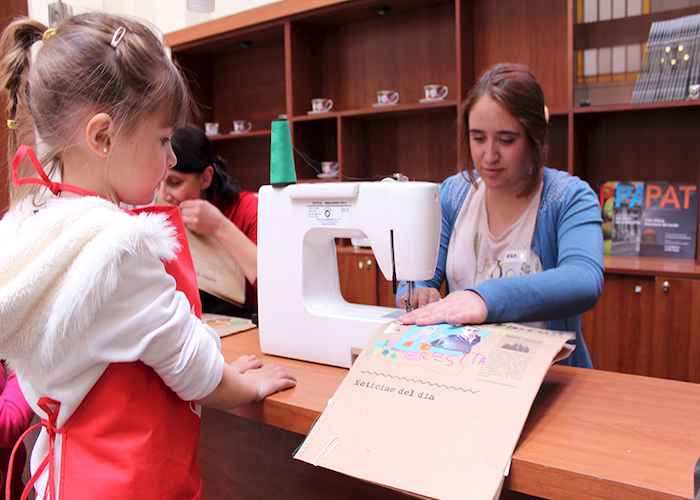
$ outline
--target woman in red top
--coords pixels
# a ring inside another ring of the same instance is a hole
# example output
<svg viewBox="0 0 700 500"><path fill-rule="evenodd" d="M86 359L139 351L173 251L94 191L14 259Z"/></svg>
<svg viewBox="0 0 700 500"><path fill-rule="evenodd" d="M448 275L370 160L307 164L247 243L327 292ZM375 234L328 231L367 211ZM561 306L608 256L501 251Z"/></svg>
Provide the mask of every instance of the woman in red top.
<svg viewBox="0 0 700 500"><path fill-rule="evenodd" d="M174 132L171 139L177 162L176 166L168 171L159 188L158 197L180 207L185 226L196 234L212 236L217 239L243 270L246 277L246 303L240 308L200 290L204 312L250 317L257 309L257 197L251 192L243 191L240 184L228 175L226 161L214 154L211 141L199 127L189 124Z"/></svg>

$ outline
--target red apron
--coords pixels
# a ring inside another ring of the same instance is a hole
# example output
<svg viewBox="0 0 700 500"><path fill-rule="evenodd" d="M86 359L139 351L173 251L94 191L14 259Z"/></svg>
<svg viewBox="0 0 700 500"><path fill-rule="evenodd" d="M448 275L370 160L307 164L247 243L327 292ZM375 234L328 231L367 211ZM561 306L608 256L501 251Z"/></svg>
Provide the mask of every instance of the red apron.
<svg viewBox="0 0 700 500"><path fill-rule="evenodd" d="M49 468L49 479L44 498L64 500L96 499L193 500L202 498L201 482L197 452L201 417L195 404L183 401L166 385L154 370L141 362L111 364L61 429L54 427L61 404L48 398L41 398L38 405L49 415L47 420L41 420L50 437L50 452L25 489L23 499L45 466ZM186 294L197 316L201 318L201 306L195 273L180 213L178 207L159 207L134 210L130 213L151 212L166 213L177 232L181 249L176 258L165 264L166 271L176 279L177 289ZM13 162L13 185L36 183L46 186L55 194L62 190L95 196L81 188L50 182L30 148L21 146ZM17 179L16 169L26 154L42 179ZM55 434L61 434L60 456L54 453ZM58 492L54 491L55 474L60 474Z"/></svg>

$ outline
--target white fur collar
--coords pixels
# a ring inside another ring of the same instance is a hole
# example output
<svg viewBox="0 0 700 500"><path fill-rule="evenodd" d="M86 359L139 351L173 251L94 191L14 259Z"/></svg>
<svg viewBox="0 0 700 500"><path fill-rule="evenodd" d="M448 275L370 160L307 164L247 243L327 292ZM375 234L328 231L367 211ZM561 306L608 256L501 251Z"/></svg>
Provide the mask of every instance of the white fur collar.
<svg viewBox="0 0 700 500"><path fill-rule="evenodd" d="M118 284L117 267L123 253L147 252L163 261L172 260L179 249L175 230L162 214L129 215L110 202L96 197L83 197L36 211L10 210L0 222L0 359L38 359L43 368L47 368L55 356L61 356L60 347L64 340L77 338L92 320L96 311L108 300Z"/></svg>

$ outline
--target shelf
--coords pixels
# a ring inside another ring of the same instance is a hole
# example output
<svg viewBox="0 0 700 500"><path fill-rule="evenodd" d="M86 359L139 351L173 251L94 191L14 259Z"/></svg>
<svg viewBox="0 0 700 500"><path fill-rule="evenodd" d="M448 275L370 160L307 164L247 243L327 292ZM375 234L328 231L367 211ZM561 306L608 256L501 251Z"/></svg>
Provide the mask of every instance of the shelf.
<svg viewBox="0 0 700 500"><path fill-rule="evenodd" d="M266 137L270 138L271 134L271 130L262 130L256 131L254 130L249 132L241 133L217 134L208 136L210 140L216 142L220 141L239 140L244 140L253 138Z"/></svg>
<svg viewBox="0 0 700 500"><path fill-rule="evenodd" d="M292 119L293 122L328 119L338 117L356 117L369 116L379 114L385 114L408 115L418 114L441 108L457 108L458 104L457 100L445 99L446 100L428 103L413 103L382 106L371 106L358 109L339 111L331 111L324 113L317 113L294 116Z"/></svg>
<svg viewBox="0 0 700 500"><path fill-rule="evenodd" d="M650 28L652 23L696 14L700 11L699 7L684 8L609 20L596 22L574 24L574 51L583 50L590 48L608 47L647 42Z"/></svg>
<svg viewBox="0 0 700 500"><path fill-rule="evenodd" d="M291 41L290 45L291 63L292 115L296 117L306 115L313 98L324 97L333 99L335 111L363 109L376 101L376 91L388 88L398 92L403 102L415 102L424 97L423 86L427 84L443 84L458 96L456 52L457 44L455 2L435 1L401 1L385 2L392 7L389 13L377 17L370 8L380 2L354 2L343 9L337 8L320 14L294 19L290 22Z"/></svg>
<svg viewBox="0 0 700 500"><path fill-rule="evenodd" d="M573 25L573 54L575 82L574 89L574 101L577 105L582 102L588 102L593 106L597 106L631 102L639 74L643 69L645 52L647 48L651 28L654 23L680 18L700 13L700 3L696 1L680 2L665 0L658 0L646 6L651 12L640 15ZM682 3L685 7L679 8Z"/></svg>
<svg viewBox="0 0 700 500"><path fill-rule="evenodd" d="M654 276L688 278L700 279L700 266L694 260L688 259L683 259L644 257L618 256L605 255L604 260L605 272L608 274L617 274L643 276Z"/></svg>
<svg viewBox="0 0 700 500"><path fill-rule="evenodd" d="M460 105L481 72L498 62L509 61L527 65L541 83L550 112L548 166L579 176L597 191L599 183L611 180L667 181L700 183L700 142L696 139L700 116L700 100L629 104L636 79L630 74L625 81L578 83L576 67L580 50L646 43L652 22L700 13L700 0L685 2L654 0L651 14L593 23L574 24L578 0L311 0L283 0L273 4L167 35L175 59L183 66L207 120L219 122L223 133L212 138L218 153L228 160L230 173L252 191L269 182L270 123L283 113L289 117L298 182L325 182L315 177L322 161L337 161L342 180L372 180L401 171L411 179L440 182L457 171ZM668 272L664 262L671 260L672 272L696 274L672 259L652 260L652 264L614 264L613 270L625 273ZM420 104L426 84L444 84L450 89L446 100ZM401 98L396 106L373 107L378 89L396 90ZM331 98L335 105L329 113L308 115L312 98ZM227 134L235 119L250 120L253 132L234 136ZM391 9L379 16L372 9L381 4ZM585 100L594 101L592 106L579 106Z"/></svg>
<svg viewBox="0 0 700 500"><path fill-rule="evenodd" d="M700 106L700 99L696 100L688 100L669 101L642 103L634 103L636 104L627 103L589 106L576 106L573 111L575 114L608 113L621 113L639 111L646 111L663 110L676 108L695 107Z"/></svg>

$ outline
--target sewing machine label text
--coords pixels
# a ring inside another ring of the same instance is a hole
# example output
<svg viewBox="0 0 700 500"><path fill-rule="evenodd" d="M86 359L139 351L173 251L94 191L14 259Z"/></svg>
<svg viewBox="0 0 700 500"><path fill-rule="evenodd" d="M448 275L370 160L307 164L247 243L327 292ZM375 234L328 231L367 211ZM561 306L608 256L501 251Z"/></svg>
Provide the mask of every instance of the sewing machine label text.
<svg viewBox="0 0 700 500"><path fill-rule="evenodd" d="M343 201L314 201L307 204L307 226L330 227L349 227L351 223L351 203Z"/></svg>

